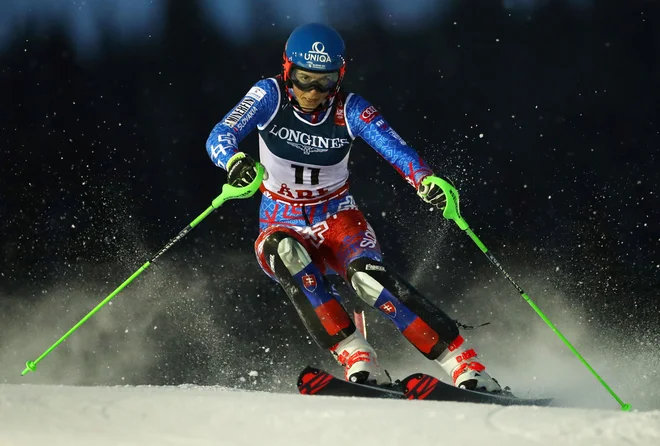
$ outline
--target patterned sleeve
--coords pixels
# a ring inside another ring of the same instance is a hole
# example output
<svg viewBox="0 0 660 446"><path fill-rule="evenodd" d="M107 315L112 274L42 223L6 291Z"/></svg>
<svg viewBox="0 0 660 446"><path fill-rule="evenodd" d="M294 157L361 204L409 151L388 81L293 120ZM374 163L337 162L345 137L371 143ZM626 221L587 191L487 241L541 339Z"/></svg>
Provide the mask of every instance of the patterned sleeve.
<svg viewBox="0 0 660 446"><path fill-rule="evenodd" d="M277 110L279 103L280 90L275 78L262 79L253 86L236 106L229 111L219 123L215 125L206 142L206 149L212 161L219 167L226 168L226 164L231 157L238 152L238 145L255 127L263 125L268 122Z"/></svg>
<svg viewBox="0 0 660 446"><path fill-rule="evenodd" d="M382 156L403 176L405 180L416 188L425 177L433 174L432 170L428 167L416 150L409 146L385 120L373 105L360 96L352 95L348 99L346 105L346 119L350 133L354 137L360 137Z"/></svg>

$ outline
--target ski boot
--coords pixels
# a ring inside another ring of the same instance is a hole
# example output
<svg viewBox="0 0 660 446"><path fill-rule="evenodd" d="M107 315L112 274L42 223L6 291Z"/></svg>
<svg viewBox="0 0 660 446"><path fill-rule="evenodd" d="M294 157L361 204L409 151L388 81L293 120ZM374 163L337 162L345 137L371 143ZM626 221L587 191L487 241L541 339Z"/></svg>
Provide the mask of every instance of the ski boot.
<svg viewBox="0 0 660 446"><path fill-rule="evenodd" d="M339 363L344 367L345 379L350 382L373 385L383 385L391 383L391 379L381 368L378 362L376 352L357 329L354 333L331 348L330 350L336 358Z"/></svg>
<svg viewBox="0 0 660 446"><path fill-rule="evenodd" d="M485 366L477 360L477 354L473 348L468 348L463 338L459 335L440 356L437 360L440 365L452 378L453 382L456 387L477 391L493 393L504 393L498 382L485 371Z"/></svg>

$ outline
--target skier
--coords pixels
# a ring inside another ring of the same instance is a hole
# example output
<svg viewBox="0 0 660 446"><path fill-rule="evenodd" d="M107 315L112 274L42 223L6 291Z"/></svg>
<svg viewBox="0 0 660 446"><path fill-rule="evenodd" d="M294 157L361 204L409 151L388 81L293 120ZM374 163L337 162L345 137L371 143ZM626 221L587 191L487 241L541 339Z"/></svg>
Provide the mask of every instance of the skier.
<svg viewBox="0 0 660 446"><path fill-rule="evenodd" d="M319 346L330 351L345 369L345 379L353 382L383 384L390 380L378 362L376 352L357 329L341 303L337 291L325 277L330 274L339 274L366 303L380 310L423 355L438 362L458 387L489 392L501 392L501 387L485 370L476 353L459 333L456 323L383 262L383 258L375 233L357 206L348 186L348 158L353 141L359 136L391 164L416 191L422 200L443 211L446 203L443 189L432 183L423 185L422 180L434 174L418 154L389 125L374 106L358 95L340 91L346 65L344 40L333 28L313 22L296 28L286 41L281 75L257 81L241 100L212 130L206 144L209 156L216 165L227 170L228 184L245 187L256 178L255 158L239 150L238 145L256 126L259 137L259 160L266 172L261 186L260 233L255 243L256 256L263 271L282 286L310 334Z"/></svg>

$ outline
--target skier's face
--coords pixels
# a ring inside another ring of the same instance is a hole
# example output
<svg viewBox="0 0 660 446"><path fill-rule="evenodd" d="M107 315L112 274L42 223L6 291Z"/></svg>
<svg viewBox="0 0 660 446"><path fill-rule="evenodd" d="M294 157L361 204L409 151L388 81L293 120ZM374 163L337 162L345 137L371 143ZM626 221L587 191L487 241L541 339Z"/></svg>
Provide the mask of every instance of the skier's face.
<svg viewBox="0 0 660 446"><path fill-rule="evenodd" d="M330 92L329 91L321 92L320 89L330 90L328 87L333 87L332 83L336 84L335 73L317 73L297 69L292 70L292 71L292 88L299 105L303 111L310 112L314 110L326 100ZM304 90L299 87L306 87Z"/></svg>
<svg viewBox="0 0 660 446"><path fill-rule="evenodd" d="M299 104L302 110L306 112L312 112L327 99L329 93L321 93L314 89L310 91L306 92L303 91L294 86L293 87L294 93Z"/></svg>

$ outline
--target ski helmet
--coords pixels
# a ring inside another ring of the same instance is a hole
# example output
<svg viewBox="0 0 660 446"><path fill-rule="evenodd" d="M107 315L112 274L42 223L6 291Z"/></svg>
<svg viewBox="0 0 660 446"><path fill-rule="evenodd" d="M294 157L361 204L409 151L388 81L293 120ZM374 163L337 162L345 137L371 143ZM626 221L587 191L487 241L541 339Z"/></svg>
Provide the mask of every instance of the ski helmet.
<svg viewBox="0 0 660 446"><path fill-rule="evenodd" d="M290 88L293 82L291 75L293 69L322 73L336 73L336 81L323 85L314 85L320 92L330 91L329 97L334 96L339 90L345 71L345 47L343 39L338 32L329 26L317 22L300 26L293 31L286 42L283 58L283 79ZM290 100L296 99L290 97Z"/></svg>

